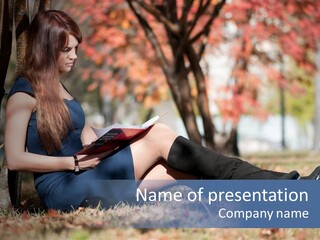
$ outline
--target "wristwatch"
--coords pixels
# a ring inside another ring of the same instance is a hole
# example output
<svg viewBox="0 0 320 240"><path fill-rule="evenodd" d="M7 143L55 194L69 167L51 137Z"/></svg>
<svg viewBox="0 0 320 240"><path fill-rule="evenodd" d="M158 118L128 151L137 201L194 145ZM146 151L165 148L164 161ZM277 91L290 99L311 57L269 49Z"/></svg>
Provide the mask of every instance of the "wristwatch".
<svg viewBox="0 0 320 240"><path fill-rule="evenodd" d="M75 172L79 172L80 170L79 161L76 155L73 155L75 167L74 170Z"/></svg>

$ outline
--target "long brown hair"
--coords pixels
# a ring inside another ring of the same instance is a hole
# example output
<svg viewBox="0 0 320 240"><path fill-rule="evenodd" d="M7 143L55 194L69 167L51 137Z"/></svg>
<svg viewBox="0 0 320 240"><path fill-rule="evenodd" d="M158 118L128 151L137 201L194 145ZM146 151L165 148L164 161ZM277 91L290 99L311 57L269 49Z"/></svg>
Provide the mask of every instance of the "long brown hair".
<svg viewBox="0 0 320 240"><path fill-rule="evenodd" d="M83 40L79 27L72 18L62 11L54 10L47 11L39 12L35 17L30 26L28 32L28 41L22 73L31 84L37 101L36 108L37 126L42 144L45 149L49 154L61 148L62 140L70 129L72 125L69 112L63 100L60 95L59 89L60 81L57 63L61 50L67 46L69 34L73 35L79 43Z"/></svg>

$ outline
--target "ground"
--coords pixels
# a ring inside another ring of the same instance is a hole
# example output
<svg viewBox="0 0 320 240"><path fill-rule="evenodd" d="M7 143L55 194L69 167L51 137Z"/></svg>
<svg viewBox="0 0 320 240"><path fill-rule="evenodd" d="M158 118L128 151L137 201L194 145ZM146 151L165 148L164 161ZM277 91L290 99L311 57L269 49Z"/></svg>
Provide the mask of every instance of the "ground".
<svg viewBox="0 0 320 240"><path fill-rule="evenodd" d="M120 205L115 208L104 211L97 209L78 209L70 213L62 213L54 211L44 211L32 185L26 176L23 187L22 203L23 207L21 212L11 209L2 209L0 213L0 239L105 239L159 239L163 240L170 239L178 240L183 239L208 239L223 240L270 239L275 240L279 239L294 240L314 240L320 238L320 229L243 229L201 228L201 229L189 228L185 229L173 228L160 229L156 228L152 229L117 228L117 223L121 223L133 221L134 217L141 218L155 218L155 215L151 213L150 209L146 209L146 214L143 216L137 216L129 215L129 209L132 213L132 207L124 205ZM293 169L297 169L303 174L307 174L319 164L320 155L309 153L278 153L271 155L242 156L248 161L264 168L281 171L289 171Z"/></svg>

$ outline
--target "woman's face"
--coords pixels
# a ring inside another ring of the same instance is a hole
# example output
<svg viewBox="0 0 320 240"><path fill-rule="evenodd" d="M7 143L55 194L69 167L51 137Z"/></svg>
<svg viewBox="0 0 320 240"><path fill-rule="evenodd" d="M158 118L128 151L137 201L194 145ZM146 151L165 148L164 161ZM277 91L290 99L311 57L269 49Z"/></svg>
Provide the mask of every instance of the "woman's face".
<svg viewBox="0 0 320 240"><path fill-rule="evenodd" d="M58 63L58 69L61 75L62 74L70 71L75 62L75 61L77 58L77 52L78 42L76 38L72 35L69 35L68 43L66 47L65 48L61 50L58 60L57 65Z"/></svg>

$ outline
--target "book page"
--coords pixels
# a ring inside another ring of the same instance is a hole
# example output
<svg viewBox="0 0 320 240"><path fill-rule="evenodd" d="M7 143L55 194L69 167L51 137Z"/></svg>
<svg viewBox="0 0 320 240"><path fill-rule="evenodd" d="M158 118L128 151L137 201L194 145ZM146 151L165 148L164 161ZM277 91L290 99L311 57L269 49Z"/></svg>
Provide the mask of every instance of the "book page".
<svg viewBox="0 0 320 240"><path fill-rule="evenodd" d="M103 128L97 128L91 127L94 132L98 138L102 136L112 129L144 129L152 125L160 118L159 116L155 116L144 123L140 125L132 125L122 124L116 123L110 126Z"/></svg>

